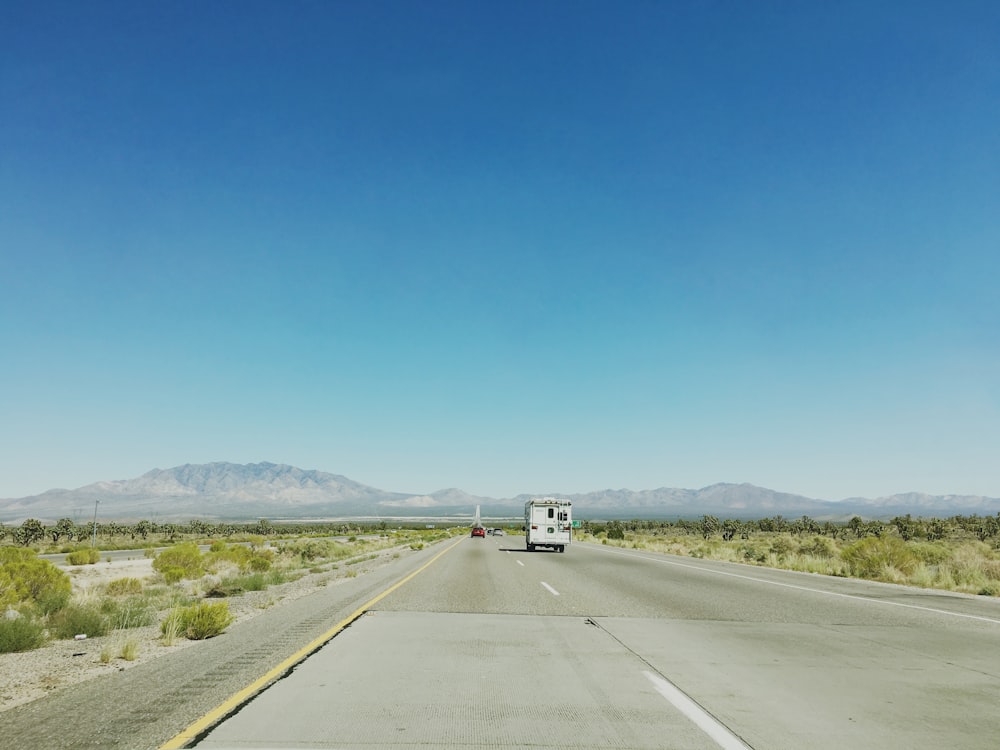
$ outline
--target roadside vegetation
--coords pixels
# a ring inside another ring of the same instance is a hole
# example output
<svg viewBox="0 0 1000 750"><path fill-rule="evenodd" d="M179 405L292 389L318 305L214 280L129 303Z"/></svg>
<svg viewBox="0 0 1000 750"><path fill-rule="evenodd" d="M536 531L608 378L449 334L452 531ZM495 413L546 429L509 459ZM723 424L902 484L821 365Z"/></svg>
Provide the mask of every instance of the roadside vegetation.
<svg viewBox="0 0 1000 750"><path fill-rule="evenodd" d="M248 525L214 525L196 521L186 525L141 523L135 525L99 524L97 534L103 549L137 549L137 556L153 557L154 578L144 580L128 577L112 580L96 590L74 590L71 575L39 554L66 552L68 565L97 565L102 552L84 545L94 532L92 526L77 527L64 519L51 528L31 519L13 530L0 525L0 654L36 649L53 640L114 636L101 652L101 661L135 659L140 642L128 632L159 624L162 644L168 645L178 638L198 640L222 634L234 619L226 599L316 574L318 587L338 576L356 577L356 565L397 549L415 549L465 530L361 528L356 526L319 524L288 527L261 521Z"/></svg>
<svg viewBox="0 0 1000 750"><path fill-rule="evenodd" d="M946 519L924 519L901 516L888 521L867 521L855 516L847 524L821 523L807 517L791 520L780 516L752 521L744 521L705 516L698 520L658 521L612 521L602 524L584 521L578 539L609 545L842 577L850 577L988 596L1000 596L1000 514L996 516L956 516Z"/></svg>

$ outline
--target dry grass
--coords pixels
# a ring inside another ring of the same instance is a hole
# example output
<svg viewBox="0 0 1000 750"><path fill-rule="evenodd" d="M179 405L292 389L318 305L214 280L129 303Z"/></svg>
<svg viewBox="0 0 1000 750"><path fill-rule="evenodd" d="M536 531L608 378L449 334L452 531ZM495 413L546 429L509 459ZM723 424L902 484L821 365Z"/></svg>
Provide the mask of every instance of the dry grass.
<svg viewBox="0 0 1000 750"><path fill-rule="evenodd" d="M796 536L790 533L755 533L750 538L724 541L716 536L707 540L695 535L657 535L626 532L624 540L609 539L604 535L581 534L580 540L631 549L646 550L682 556L717 560L842 577L855 577L913 586L1000 597L1000 551L984 542L968 540L916 541L905 542L897 537L843 541L820 536Z"/></svg>

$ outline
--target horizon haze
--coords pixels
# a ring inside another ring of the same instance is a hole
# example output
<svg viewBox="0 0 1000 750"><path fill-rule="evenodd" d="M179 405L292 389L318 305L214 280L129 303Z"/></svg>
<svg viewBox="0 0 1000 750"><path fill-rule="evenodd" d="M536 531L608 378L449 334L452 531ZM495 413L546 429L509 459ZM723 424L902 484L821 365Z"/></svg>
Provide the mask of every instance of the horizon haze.
<svg viewBox="0 0 1000 750"><path fill-rule="evenodd" d="M155 469L129 480L99 481L73 490L55 489L32 497L0 500L0 521L19 523L30 517L53 523L58 517L76 520L92 511L104 519L133 520L156 518L163 520L268 518L274 520L349 518L417 518L468 517L475 522L482 507L484 516L517 516L526 500L544 493L523 494L509 499L476 496L456 487L425 494L399 493L368 486L338 474L267 462L243 465L224 462L197 465L187 464L164 470ZM844 521L854 515L877 519L909 514L919 516L1000 513L1000 499L978 496L933 496L917 492L872 499L853 498L830 502L746 484L718 483L697 489L663 487L641 490L607 489L581 493L551 493L573 501L579 518L688 518L711 514L739 518L810 516L817 520Z"/></svg>

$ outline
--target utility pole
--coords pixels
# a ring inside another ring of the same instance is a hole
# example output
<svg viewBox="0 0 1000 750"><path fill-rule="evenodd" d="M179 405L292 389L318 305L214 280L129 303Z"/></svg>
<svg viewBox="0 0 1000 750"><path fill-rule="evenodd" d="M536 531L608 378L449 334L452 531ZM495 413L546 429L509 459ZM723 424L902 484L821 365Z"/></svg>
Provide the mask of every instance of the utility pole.
<svg viewBox="0 0 1000 750"><path fill-rule="evenodd" d="M93 529L92 548L96 548L96 538L97 526L96 522L97 512L98 505L100 501L95 499L95 507L93 523Z"/></svg>

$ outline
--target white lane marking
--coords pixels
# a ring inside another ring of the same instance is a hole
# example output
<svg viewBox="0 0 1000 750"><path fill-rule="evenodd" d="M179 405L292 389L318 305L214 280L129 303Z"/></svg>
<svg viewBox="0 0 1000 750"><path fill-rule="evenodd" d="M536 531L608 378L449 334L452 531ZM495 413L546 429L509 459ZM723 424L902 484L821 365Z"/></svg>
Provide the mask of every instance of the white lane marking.
<svg viewBox="0 0 1000 750"><path fill-rule="evenodd" d="M524 565L524 563L520 560L516 560L517 564L523 567Z"/></svg>
<svg viewBox="0 0 1000 750"><path fill-rule="evenodd" d="M560 595L558 591L557 591L551 586L542 580L541 585L545 588L551 593L556 596Z"/></svg>
<svg viewBox="0 0 1000 750"><path fill-rule="evenodd" d="M877 604L901 607L996 624L1000 624L1000 620L983 616L973 615L917 605L872 598L854 594L827 591L799 585L773 581L757 577L706 568L665 559L649 557L639 554L633 554L595 547L603 552L625 556L637 557L645 560L697 570L702 572L747 580L780 587Z"/></svg>
<svg viewBox="0 0 1000 750"><path fill-rule="evenodd" d="M652 683L654 688L669 702L711 738L722 750L748 750L749 746L714 717L674 685L659 675L647 671L642 672Z"/></svg>

